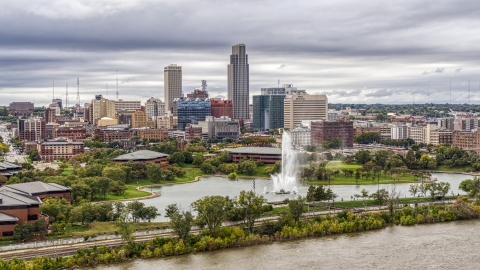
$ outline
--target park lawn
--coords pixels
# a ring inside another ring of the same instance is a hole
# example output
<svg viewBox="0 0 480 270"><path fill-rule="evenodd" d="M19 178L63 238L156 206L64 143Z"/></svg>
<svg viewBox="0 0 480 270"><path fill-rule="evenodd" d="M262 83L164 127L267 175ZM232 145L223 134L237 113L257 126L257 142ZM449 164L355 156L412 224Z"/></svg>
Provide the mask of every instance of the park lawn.
<svg viewBox="0 0 480 270"><path fill-rule="evenodd" d="M442 166L437 166L434 171L438 171L453 172L457 172L462 173L467 171L471 171L473 169L469 166L461 167L452 167L441 165Z"/></svg>
<svg viewBox="0 0 480 270"><path fill-rule="evenodd" d="M364 178L358 180L358 183L353 175L348 177L341 173L336 177L332 175L330 178L330 182L327 180L323 180L307 181L308 184L315 185L360 185L375 184L379 184L376 177L373 181L371 177L367 180ZM392 179L390 175L384 175L382 171L379 183L382 184L405 183L416 183L419 181L415 180L415 175L405 174L396 180Z"/></svg>
<svg viewBox="0 0 480 270"><path fill-rule="evenodd" d="M265 212L261 215L266 216L274 216L279 215L282 213L290 212L288 206L281 206L279 207L275 207L270 211ZM310 207L306 206L305 205L304 210L305 213L315 211L323 211L327 209L326 207L320 206Z"/></svg>
<svg viewBox="0 0 480 270"><path fill-rule="evenodd" d="M71 232L67 232L68 235L72 235L73 237L86 236L91 236L95 235L96 236L103 235L104 233L109 234L114 234L118 230L118 226L113 222L95 222L90 224L88 228L83 225L74 225L70 231ZM140 223L134 223L135 229L143 230L150 229L154 229L158 227L163 228L170 224L167 222L144 222Z"/></svg>
<svg viewBox="0 0 480 270"><path fill-rule="evenodd" d="M74 167L70 166L66 168L65 168L62 173L62 175L69 175L73 174L73 168Z"/></svg>
<svg viewBox="0 0 480 270"><path fill-rule="evenodd" d="M99 200L102 201L110 201L128 199L132 199L150 196L151 194L152 193L146 191L140 190L136 190L137 185L135 184L128 184L126 185L127 189L124 195L116 195L112 193L108 193L105 199Z"/></svg>
<svg viewBox="0 0 480 270"><path fill-rule="evenodd" d="M362 168L362 166L358 164L346 164L340 161L331 161L327 163L326 167L327 169L336 170L340 170L345 169L354 170L354 171L360 168Z"/></svg>
<svg viewBox="0 0 480 270"><path fill-rule="evenodd" d="M31 158L27 156L26 158L25 156L25 160L30 164L32 164L32 162Z"/></svg>

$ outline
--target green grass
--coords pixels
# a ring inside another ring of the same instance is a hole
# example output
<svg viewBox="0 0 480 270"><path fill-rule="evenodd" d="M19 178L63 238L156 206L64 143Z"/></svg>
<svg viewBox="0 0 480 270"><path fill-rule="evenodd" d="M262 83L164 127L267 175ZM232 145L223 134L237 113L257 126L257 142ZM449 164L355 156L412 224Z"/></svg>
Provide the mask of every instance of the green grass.
<svg viewBox="0 0 480 270"><path fill-rule="evenodd" d="M66 168L65 168L62 173L62 175L69 175L73 174L73 168L74 167L70 166Z"/></svg>
<svg viewBox="0 0 480 270"><path fill-rule="evenodd" d="M125 195L116 195L112 193L108 193L105 199L100 200L103 201L108 201L117 200L128 199L132 199L150 196L151 194L150 192L141 190L136 190L137 185L135 184L126 184L127 190L125 190Z"/></svg>
<svg viewBox="0 0 480 270"><path fill-rule="evenodd" d="M462 173L467 171L471 171L473 169L469 166L461 167L452 167L444 166L445 165L436 167L434 171L440 171L453 172L457 172Z"/></svg>
<svg viewBox="0 0 480 270"><path fill-rule="evenodd" d="M326 167L327 169L336 170L347 169L352 170L356 170L360 168L362 168L362 166L357 164L344 164L343 162L339 161L332 161L328 163L327 163Z"/></svg>
<svg viewBox="0 0 480 270"><path fill-rule="evenodd" d="M25 156L25 160L29 163L32 164L32 162L31 158L27 156L26 158Z"/></svg>

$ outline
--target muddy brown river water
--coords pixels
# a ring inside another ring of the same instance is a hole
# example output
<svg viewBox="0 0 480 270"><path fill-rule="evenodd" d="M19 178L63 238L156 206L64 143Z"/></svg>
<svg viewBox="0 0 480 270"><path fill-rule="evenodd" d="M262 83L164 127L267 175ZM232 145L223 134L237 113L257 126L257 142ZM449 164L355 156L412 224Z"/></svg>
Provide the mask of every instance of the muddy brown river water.
<svg viewBox="0 0 480 270"><path fill-rule="evenodd" d="M153 269L291 269L480 269L480 220L470 220L408 227L392 226L381 230L318 238L307 239L247 247L221 250L210 252L203 252L165 258L144 260L140 259L131 262L115 265L97 267L96 269L110 270Z"/></svg>

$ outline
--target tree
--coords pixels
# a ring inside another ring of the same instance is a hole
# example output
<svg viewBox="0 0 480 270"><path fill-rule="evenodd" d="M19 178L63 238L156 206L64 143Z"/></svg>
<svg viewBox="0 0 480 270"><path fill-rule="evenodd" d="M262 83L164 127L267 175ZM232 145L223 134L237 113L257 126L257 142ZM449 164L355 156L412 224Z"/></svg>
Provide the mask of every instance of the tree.
<svg viewBox="0 0 480 270"><path fill-rule="evenodd" d="M370 197L379 205L383 205L387 202L389 194L387 190L383 189L381 189L376 192L371 194Z"/></svg>
<svg viewBox="0 0 480 270"><path fill-rule="evenodd" d="M375 157L374 162L381 167L382 170L384 170L386 165L388 161L388 157L389 157L388 151L384 150L380 150L375 153Z"/></svg>
<svg viewBox="0 0 480 270"><path fill-rule="evenodd" d="M104 177L98 177L96 181L96 183L101 194L102 194L104 199L105 199L107 194L110 189L110 186L112 181L110 178Z"/></svg>
<svg viewBox="0 0 480 270"><path fill-rule="evenodd" d="M255 175L257 166L255 161L253 160L245 160L241 162L240 163L238 167L238 172L241 173L248 175Z"/></svg>
<svg viewBox="0 0 480 270"><path fill-rule="evenodd" d="M134 243L135 239L134 233L135 231L133 224L134 222L132 218L129 214L128 211L123 211L116 221L116 223L119 228L119 233L124 241L131 245L132 244Z"/></svg>
<svg viewBox="0 0 480 270"><path fill-rule="evenodd" d="M398 168L404 166L405 166L405 164L402 157L398 154L396 155L391 156L388 162L388 166L391 168Z"/></svg>
<svg viewBox="0 0 480 270"><path fill-rule="evenodd" d="M197 154L194 159L192 163L194 165L198 167L199 167L204 163L204 159L203 155L199 154Z"/></svg>
<svg viewBox="0 0 480 270"><path fill-rule="evenodd" d="M299 197L295 200L289 200L288 205L289 211L292 217L295 222L299 222L299 220L301 216L304 212L305 199L300 196L297 196Z"/></svg>
<svg viewBox="0 0 480 270"><path fill-rule="evenodd" d="M359 169L357 169L355 175L356 183L358 183L358 181L361 177Z"/></svg>
<svg viewBox="0 0 480 270"><path fill-rule="evenodd" d="M376 142L380 142L381 138L379 134L376 132L368 132L354 137L354 139L355 143L362 144L368 144Z"/></svg>
<svg viewBox="0 0 480 270"><path fill-rule="evenodd" d="M216 158L222 163L227 163L231 162L230 152L229 154L229 152L225 150L226 151L222 151Z"/></svg>
<svg viewBox="0 0 480 270"><path fill-rule="evenodd" d="M334 138L328 141L324 141L322 144L322 146L326 149L335 149L343 147L343 140L340 138Z"/></svg>
<svg viewBox="0 0 480 270"><path fill-rule="evenodd" d="M175 163L180 165L184 163L185 161L185 155L181 152L176 152L169 156L168 159L171 163Z"/></svg>
<svg viewBox="0 0 480 270"><path fill-rule="evenodd" d="M320 185L316 187L312 185L308 188L306 199L309 202L316 201L320 201L327 200L328 196L328 195L323 185Z"/></svg>
<svg viewBox="0 0 480 270"><path fill-rule="evenodd" d="M369 191L365 189L362 189L361 191L361 195L364 200L369 196Z"/></svg>
<svg viewBox="0 0 480 270"><path fill-rule="evenodd" d="M419 187L418 184L411 184L409 187L409 193L412 194L413 197L416 197L416 195L419 191Z"/></svg>
<svg viewBox="0 0 480 270"><path fill-rule="evenodd" d="M179 212L178 205L176 204L172 204L168 205L165 209L165 217L170 218L171 218L171 217L174 213L178 213Z"/></svg>
<svg viewBox="0 0 480 270"><path fill-rule="evenodd" d="M196 219L198 224L202 226L206 225L211 235L215 235L225 219L227 203L227 201L224 197L218 196L206 196L202 198L197 200L191 204L193 208L197 213Z"/></svg>
<svg viewBox="0 0 480 270"><path fill-rule="evenodd" d="M149 163L147 166L147 174L150 179L153 183L159 183L162 178L163 171L162 167L154 163Z"/></svg>
<svg viewBox="0 0 480 270"><path fill-rule="evenodd" d="M207 163L203 163L200 167L200 168L202 171L202 172L210 174L215 172L215 167L211 164Z"/></svg>
<svg viewBox="0 0 480 270"><path fill-rule="evenodd" d="M255 220L259 218L263 212L263 206L266 202L266 199L262 196L258 196L252 191L241 191L240 194L235 203L236 207L240 209L240 214L244 221L244 223L248 229L252 232Z"/></svg>
<svg viewBox="0 0 480 270"><path fill-rule="evenodd" d="M130 214L132 219L134 223L138 222L139 218L140 220L142 216L142 211L145 206L146 205L142 202L138 201L134 201L127 203L126 208L127 213Z"/></svg>
<svg viewBox="0 0 480 270"><path fill-rule="evenodd" d="M371 160L370 153L370 151L366 150L359 150L355 155L356 162L359 164L364 164Z"/></svg>
<svg viewBox="0 0 480 270"><path fill-rule="evenodd" d="M185 212L179 213L178 211L173 213L170 217L170 224L174 233L182 240L186 240L187 236L188 236L190 231L194 220L192 214L189 212Z"/></svg>
<svg viewBox="0 0 480 270"><path fill-rule="evenodd" d="M114 167L110 166L111 167L105 167L102 172L102 176L105 177L106 177L112 180L118 181L124 183L126 182L126 173L122 168L118 167Z"/></svg>
<svg viewBox="0 0 480 270"><path fill-rule="evenodd" d="M236 180L238 177L236 173L234 172L233 172L229 174L228 177L229 180Z"/></svg>
<svg viewBox="0 0 480 270"><path fill-rule="evenodd" d="M480 196L480 178L478 177L474 177L474 179L470 179L464 180L459 184L459 189L460 189L465 192L467 192L470 197L474 197L478 199Z"/></svg>

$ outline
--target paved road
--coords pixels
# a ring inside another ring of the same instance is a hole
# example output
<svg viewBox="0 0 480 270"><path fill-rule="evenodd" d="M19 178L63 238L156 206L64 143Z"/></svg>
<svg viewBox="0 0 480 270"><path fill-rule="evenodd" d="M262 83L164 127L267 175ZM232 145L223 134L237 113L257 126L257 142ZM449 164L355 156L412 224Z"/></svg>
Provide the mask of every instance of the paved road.
<svg viewBox="0 0 480 270"><path fill-rule="evenodd" d="M0 127L0 135L3 139L3 142L9 145L10 149L10 152L6 153L4 157L6 161L8 161L13 162L18 161L18 163L23 163L27 162L25 158L26 158L26 155L24 155L19 152L14 148L13 149L13 145L10 141L10 138L11 134L6 128L6 126L2 125Z"/></svg>

